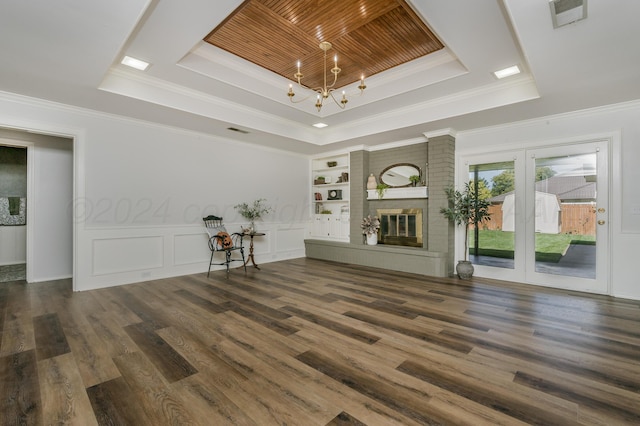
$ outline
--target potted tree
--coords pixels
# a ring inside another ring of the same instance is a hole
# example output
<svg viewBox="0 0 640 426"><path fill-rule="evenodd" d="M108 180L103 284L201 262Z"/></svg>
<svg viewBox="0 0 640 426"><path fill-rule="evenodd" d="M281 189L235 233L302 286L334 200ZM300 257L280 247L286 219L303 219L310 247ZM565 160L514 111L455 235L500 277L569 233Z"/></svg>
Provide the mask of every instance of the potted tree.
<svg viewBox="0 0 640 426"><path fill-rule="evenodd" d="M409 176L409 178L410 181L412 186L415 187L417 186L420 181L420 176L418 175L413 175Z"/></svg>
<svg viewBox="0 0 640 426"><path fill-rule="evenodd" d="M464 260L460 260L456 267L456 271L460 279L470 279L474 271L473 265L468 259L468 255L469 227L472 225L477 226L481 223L490 220L489 203L486 199L479 199L476 195L471 182L467 182L463 190L459 191L452 188L444 189L450 206L446 208L441 208L440 212L448 219L458 226L464 226L464 239L465 243L464 252Z"/></svg>

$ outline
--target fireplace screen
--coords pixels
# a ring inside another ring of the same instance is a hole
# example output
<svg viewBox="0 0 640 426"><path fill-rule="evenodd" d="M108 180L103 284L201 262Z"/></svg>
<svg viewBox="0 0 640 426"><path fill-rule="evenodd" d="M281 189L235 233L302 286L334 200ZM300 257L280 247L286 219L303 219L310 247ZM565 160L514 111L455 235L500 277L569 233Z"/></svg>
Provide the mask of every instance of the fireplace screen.
<svg viewBox="0 0 640 426"><path fill-rule="evenodd" d="M422 224L423 226L422 213L422 209L377 209L377 215L380 219L381 225L379 232L379 242L383 244L407 246L418 247L422 247L423 239Z"/></svg>

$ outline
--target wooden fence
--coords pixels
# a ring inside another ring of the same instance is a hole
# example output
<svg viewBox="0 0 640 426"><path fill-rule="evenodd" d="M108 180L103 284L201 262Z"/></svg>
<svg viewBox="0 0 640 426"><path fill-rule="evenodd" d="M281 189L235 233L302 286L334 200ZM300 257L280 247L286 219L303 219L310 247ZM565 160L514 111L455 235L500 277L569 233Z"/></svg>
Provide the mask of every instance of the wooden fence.
<svg viewBox="0 0 640 426"><path fill-rule="evenodd" d="M596 231L596 221L595 206L590 204L575 204L561 203L561 233L583 235L595 235ZM491 215L491 220L482 224L482 229L493 230L501 230L503 218L502 211L502 204L493 204L488 208Z"/></svg>

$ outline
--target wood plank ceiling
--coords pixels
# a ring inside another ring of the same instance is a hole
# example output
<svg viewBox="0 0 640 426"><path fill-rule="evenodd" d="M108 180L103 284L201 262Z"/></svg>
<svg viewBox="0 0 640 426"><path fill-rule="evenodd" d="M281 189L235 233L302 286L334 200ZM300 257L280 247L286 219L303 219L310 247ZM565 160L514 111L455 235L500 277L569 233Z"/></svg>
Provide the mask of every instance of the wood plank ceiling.
<svg viewBox="0 0 640 426"><path fill-rule="evenodd" d="M333 78L328 70L333 67L332 57L338 54L338 66L342 69L335 87L341 87L359 80L362 75L368 77L437 51L445 47L404 0L247 0L203 39L209 43L291 80L295 81L296 63L301 60L302 83L309 88L323 86L323 52L319 47L320 41L328 41L334 46L328 53L327 72L332 78L327 77L329 85Z"/></svg>

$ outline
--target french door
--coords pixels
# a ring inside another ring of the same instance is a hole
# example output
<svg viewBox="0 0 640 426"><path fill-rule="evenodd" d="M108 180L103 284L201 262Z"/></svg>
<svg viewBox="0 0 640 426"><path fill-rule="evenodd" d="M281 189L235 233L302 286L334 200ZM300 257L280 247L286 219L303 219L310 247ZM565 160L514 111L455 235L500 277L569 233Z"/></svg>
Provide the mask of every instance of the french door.
<svg viewBox="0 0 640 426"><path fill-rule="evenodd" d="M491 220L470 229L469 258L474 263L475 275L588 292L608 293L608 238L609 234L608 215L608 141L598 141L578 144L536 148L466 157L460 178L472 182L478 196L490 202ZM458 247L464 247L464 241L458 241Z"/></svg>

